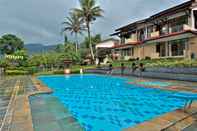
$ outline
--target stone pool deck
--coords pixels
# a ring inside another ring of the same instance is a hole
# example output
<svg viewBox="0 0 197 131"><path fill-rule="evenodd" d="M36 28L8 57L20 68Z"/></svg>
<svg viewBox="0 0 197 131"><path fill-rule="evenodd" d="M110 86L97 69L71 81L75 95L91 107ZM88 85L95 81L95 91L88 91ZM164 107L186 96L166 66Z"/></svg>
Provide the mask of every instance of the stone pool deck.
<svg viewBox="0 0 197 131"><path fill-rule="evenodd" d="M35 78L37 77L32 77L32 81L37 90L38 91L31 92L27 94L21 95L17 97L15 105L13 106L14 110L12 121L12 123L10 127L10 131L34 131L32 117L31 109L29 100L29 96L45 93L44 94L50 93L53 91L50 89L41 83L42 82L37 79ZM168 113L154 119L151 120L130 128L124 130L129 131L160 131L165 128L169 126L178 120L185 118L184 120L179 122L166 130L167 131L180 131L184 128L188 126L192 123L194 122L195 118L191 117L187 117L192 113L194 113L197 109L197 102L195 102L192 106L192 108L187 110L187 113L182 110L177 110L173 112ZM159 88L163 90L182 91L186 91L190 92L197 93L197 89L191 88L186 85L182 84L184 85L177 85L169 86L165 88L163 88L155 86L147 86L147 88ZM146 81L150 79L148 79L140 79L140 81ZM130 83L133 84L138 84L136 83Z"/></svg>
<svg viewBox="0 0 197 131"><path fill-rule="evenodd" d="M53 91L49 89L49 88L45 86L39 81L34 77L32 77L32 81L37 90L37 91L22 95L19 95L16 100L15 103L16 104L12 107L14 110L13 116L12 118L12 122L10 126L10 131L34 131L33 126L31 111L31 109L29 101L29 96L44 93L50 93Z"/></svg>

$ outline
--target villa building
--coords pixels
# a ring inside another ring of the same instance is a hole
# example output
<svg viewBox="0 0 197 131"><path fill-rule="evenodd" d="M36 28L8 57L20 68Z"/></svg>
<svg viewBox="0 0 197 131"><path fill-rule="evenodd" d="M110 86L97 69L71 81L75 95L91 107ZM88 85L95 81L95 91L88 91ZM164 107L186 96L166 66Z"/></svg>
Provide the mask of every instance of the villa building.
<svg viewBox="0 0 197 131"><path fill-rule="evenodd" d="M113 38L109 38L109 39L104 40L99 43L96 44L96 64L106 64L109 60L110 57L111 59L111 48L115 47L115 46L119 45L119 40Z"/></svg>
<svg viewBox="0 0 197 131"><path fill-rule="evenodd" d="M153 58L168 58L175 57L194 58L197 54L197 0L191 0L181 4L158 13L147 18L130 24L115 30L115 32L112 36L118 35L121 40L121 44L113 47L113 51L114 55L120 55L124 59L128 60L129 59L138 58L143 59L147 57Z"/></svg>

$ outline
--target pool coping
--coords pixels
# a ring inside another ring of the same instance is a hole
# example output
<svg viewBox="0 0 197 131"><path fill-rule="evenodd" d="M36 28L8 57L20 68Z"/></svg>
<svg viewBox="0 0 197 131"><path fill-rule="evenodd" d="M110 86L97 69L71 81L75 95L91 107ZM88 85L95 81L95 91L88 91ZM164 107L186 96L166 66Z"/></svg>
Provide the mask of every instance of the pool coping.
<svg viewBox="0 0 197 131"><path fill-rule="evenodd" d="M190 116L190 115L194 113L196 114L197 112L197 102L195 102L192 107L193 108L187 109L187 112L183 111L182 109L178 109L172 112L170 112L155 118L144 122L133 127L131 127L123 129L125 131L161 131L163 129L168 127L173 124L179 120L186 118L185 120L181 121L174 125L170 128L169 129L173 128L174 131L179 131L195 122L195 119Z"/></svg>
<svg viewBox="0 0 197 131"><path fill-rule="evenodd" d="M140 84L136 82L128 82L128 84L132 84L138 86L138 87L147 88L159 89L162 90L175 92L179 92L183 91L184 92L193 93L197 94L197 89L193 89L189 88L192 90L183 90L177 89L184 86L177 86L173 85L165 86L161 87L163 86L148 85ZM141 82L145 82L143 81L138 81ZM145 83L147 81L146 79ZM188 87L187 89L189 89Z"/></svg>
<svg viewBox="0 0 197 131"><path fill-rule="evenodd" d="M14 115L12 116L16 117L12 123L16 123L12 131L34 131L32 117L30 104L29 97L32 96L40 94L50 94L53 92L50 88L45 85L38 79L37 80L37 76L32 76L31 78L34 85L37 90L28 94L23 95L18 97L16 101L17 104L15 105L19 105L22 104L23 106L19 108L23 108L18 110L21 110L19 111L14 111ZM181 118L185 117L189 115L183 111L179 109L180 110L172 111L174 112L169 112L161 116L160 116L148 121L146 121L133 127L130 127L122 130L131 131L159 131L167 126L176 120L183 119ZM157 88L158 90L158 87L146 86L140 85L146 88ZM196 110L197 108L197 103L196 101L193 105L194 106ZM187 125L193 122L193 119L188 122ZM170 90L168 89L160 88L164 90ZM192 109L190 110L193 110L193 108Z"/></svg>

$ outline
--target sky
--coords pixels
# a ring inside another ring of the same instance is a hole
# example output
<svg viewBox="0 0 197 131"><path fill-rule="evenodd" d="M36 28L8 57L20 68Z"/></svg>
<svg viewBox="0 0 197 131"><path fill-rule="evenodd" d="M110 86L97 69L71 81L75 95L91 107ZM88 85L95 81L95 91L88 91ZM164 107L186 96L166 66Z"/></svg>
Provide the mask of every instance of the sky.
<svg viewBox="0 0 197 131"><path fill-rule="evenodd" d="M25 44L32 43L41 43L46 45L50 45L62 43L63 37L60 32L63 26L60 24L64 21L71 9L79 6L78 0L0 0L0 36L9 33L14 34L18 36L24 40ZM98 18L91 26L92 28L91 33L96 34L100 33L103 39L109 38L110 34L114 33L114 30L120 27L128 24L137 20L145 18L165 9L181 3L188 0L97 0L97 4L101 6L104 11L102 18ZM68 38L71 40L74 40L74 38L68 34ZM86 35L84 34L81 39Z"/></svg>

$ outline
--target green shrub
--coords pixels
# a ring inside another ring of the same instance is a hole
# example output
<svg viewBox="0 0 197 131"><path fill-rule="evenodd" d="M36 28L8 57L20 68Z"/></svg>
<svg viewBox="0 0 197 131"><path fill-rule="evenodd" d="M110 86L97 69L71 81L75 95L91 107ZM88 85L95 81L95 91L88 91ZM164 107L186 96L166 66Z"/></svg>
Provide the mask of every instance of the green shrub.
<svg viewBox="0 0 197 131"><path fill-rule="evenodd" d="M9 75L26 75L30 73L28 71L20 70L6 70L6 74Z"/></svg>
<svg viewBox="0 0 197 131"><path fill-rule="evenodd" d="M72 69L71 72L73 74L79 74L80 73L80 69L78 68L74 69Z"/></svg>
<svg viewBox="0 0 197 131"><path fill-rule="evenodd" d="M151 57L146 56L145 59L146 60L151 60Z"/></svg>
<svg viewBox="0 0 197 131"><path fill-rule="evenodd" d="M55 70L54 72L53 70L53 74L64 74L64 70Z"/></svg>

